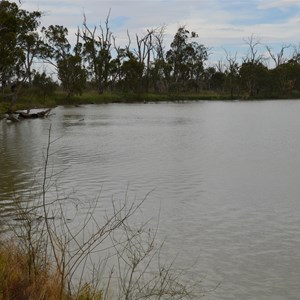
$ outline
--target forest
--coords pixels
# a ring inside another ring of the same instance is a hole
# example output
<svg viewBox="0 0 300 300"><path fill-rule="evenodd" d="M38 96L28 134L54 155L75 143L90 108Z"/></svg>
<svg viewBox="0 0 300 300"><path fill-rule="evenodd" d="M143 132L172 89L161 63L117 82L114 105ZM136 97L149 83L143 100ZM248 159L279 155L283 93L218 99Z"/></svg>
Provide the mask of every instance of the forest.
<svg viewBox="0 0 300 300"><path fill-rule="evenodd" d="M300 50L296 46L286 45L276 54L271 47L265 46L265 50L269 53L268 62L259 51L260 41L253 36L244 41L249 49L247 54L239 63L237 56L224 51L224 60L212 65L209 60L212 49L196 41L198 36L196 32L191 32L184 26L179 27L170 45L164 43L164 27L149 29L141 36L136 33L133 39L127 32L128 40L127 45L120 47L110 27L108 15L103 25L89 27L85 14L72 43L67 28L61 25L52 25L47 28L42 26L43 13L39 11L25 11L18 4L8 1L0 1L0 82L2 91L0 101L14 103L28 95L33 95L43 100L60 92L64 99L71 101L74 96L92 92L100 96L104 94L138 95L147 94L163 95L171 97L175 95L192 95L199 98L203 97L221 99L265 99L300 98ZM55 75L47 72L47 64ZM271 59L272 68L268 66ZM40 65L45 66L42 72Z"/></svg>

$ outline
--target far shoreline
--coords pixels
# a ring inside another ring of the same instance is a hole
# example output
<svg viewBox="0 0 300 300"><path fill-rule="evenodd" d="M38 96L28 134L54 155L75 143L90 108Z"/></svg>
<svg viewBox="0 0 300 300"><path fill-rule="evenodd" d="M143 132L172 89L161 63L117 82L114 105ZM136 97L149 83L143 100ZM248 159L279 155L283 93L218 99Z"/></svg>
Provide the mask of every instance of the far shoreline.
<svg viewBox="0 0 300 300"><path fill-rule="evenodd" d="M267 101L300 100L300 95L288 95L285 97L250 97L246 95L242 95L232 96L224 94L219 94L214 92L206 91L202 93L192 94L185 93L177 94L162 94L146 93L142 94L136 93L107 93L99 94L95 92L85 92L81 95L78 95L67 98L63 92L56 93L43 99L37 95L28 95L21 97L13 107L12 111L32 109L49 108L54 108L58 106L62 106L71 105L76 106L98 104L122 104L145 103L180 102L207 101L238 102ZM11 102L0 98L0 116L3 116L8 111L11 106Z"/></svg>

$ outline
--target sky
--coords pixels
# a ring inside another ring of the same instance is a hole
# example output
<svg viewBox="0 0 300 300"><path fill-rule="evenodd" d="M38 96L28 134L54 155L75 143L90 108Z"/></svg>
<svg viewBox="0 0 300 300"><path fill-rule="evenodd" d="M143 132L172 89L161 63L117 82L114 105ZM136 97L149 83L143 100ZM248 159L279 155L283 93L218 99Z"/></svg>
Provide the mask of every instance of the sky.
<svg viewBox="0 0 300 300"><path fill-rule="evenodd" d="M191 31L195 31L198 35L197 41L210 49L210 62L214 63L221 60L226 61L226 54L232 57L236 55L238 59L244 57L249 49L247 42L251 36L262 44L260 51L267 56L265 45L269 46L274 53L278 53L282 46L291 44L300 47L300 0L174 0L58 0L22 0L22 8L28 10L38 10L43 12L42 25L47 26L53 24L66 26L70 33L70 38L75 37L78 25L80 28L85 14L89 27L103 25L109 12L109 25L118 45L123 45L128 43L127 30L134 41L135 34L142 36L149 29L165 26L165 32L164 45L168 48L178 28L184 26Z"/></svg>

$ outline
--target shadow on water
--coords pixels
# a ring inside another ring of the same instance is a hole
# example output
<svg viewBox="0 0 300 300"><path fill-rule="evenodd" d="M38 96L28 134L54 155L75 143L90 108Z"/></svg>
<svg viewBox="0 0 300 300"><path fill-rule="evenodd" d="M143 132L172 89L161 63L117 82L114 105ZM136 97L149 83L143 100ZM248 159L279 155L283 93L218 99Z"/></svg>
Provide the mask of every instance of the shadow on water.
<svg viewBox="0 0 300 300"><path fill-rule="evenodd" d="M19 123L6 124L6 123L3 119L0 123L0 169L1 173L0 180L0 213L2 221L12 218L13 213L17 201L30 201L30 199L36 192L36 184L40 179L39 171L42 165L40 164L43 160L43 147L39 144L41 140L40 132L41 128L41 120L25 120ZM29 190L31 195L29 195Z"/></svg>

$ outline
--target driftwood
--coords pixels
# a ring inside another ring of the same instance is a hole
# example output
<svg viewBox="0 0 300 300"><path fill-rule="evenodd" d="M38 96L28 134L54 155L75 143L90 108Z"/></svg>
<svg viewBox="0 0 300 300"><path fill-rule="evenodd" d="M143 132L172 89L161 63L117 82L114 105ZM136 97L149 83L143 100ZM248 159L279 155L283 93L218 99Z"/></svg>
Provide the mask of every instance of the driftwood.
<svg viewBox="0 0 300 300"><path fill-rule="evenodd" d="M19 114L18 118L23 118L27 119L30 118L28 119L35 118L43 118L49 115L49 114L51 110L52 109L48 109L43 111L32 113L30 113L30 111L25 112L21 111L17 113Z"/></svg>
<svg viewBox="0 0 300 300"><path fill-rule="evenodd" d="M24 111L17 111L13 113L9 112L7 113L6 118L8 120L14 122L18 122L22 119L30 119L43 118L48 116L51 110L51 108L49 109L43 110L36 112L30 113L30 110Z"/></svg>
<svg viewBox="0 0 300 300"><path fill-rule="evenodd" d="M10 114L12 113L6 115L6 119L13 122L19 122L18 116L17 116L14 114Z"/></svg>

